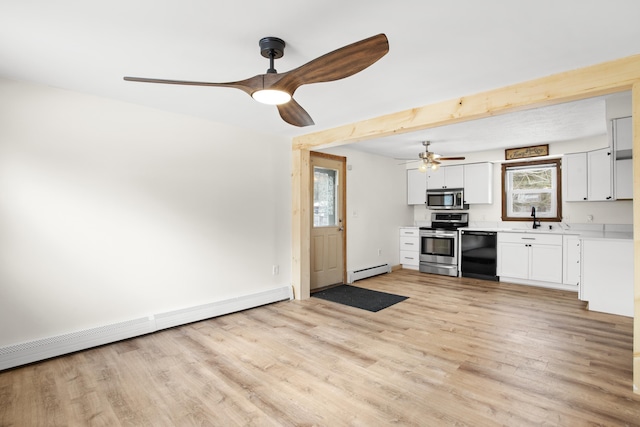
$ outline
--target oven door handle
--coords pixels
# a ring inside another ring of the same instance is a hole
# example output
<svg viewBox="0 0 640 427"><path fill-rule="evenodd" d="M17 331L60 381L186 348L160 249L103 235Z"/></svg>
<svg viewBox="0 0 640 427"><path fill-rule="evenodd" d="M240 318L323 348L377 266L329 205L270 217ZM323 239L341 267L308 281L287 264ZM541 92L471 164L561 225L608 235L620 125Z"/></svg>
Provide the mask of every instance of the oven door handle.
<svg viewBox="0 0 640 427"><path fill-rule="evenodd" d="M423 237L437 237L435 238L442 237L456 237L457 235L457 233L435 233L433 234L423 235Z"/></svg>
<svg viewBox="0 0 640 427"><path fill-rule="evenodd" d="M462 234L466 235L477 236L492 236L496 235L496 232L492 232L474 231L462 231Z"/></svg>

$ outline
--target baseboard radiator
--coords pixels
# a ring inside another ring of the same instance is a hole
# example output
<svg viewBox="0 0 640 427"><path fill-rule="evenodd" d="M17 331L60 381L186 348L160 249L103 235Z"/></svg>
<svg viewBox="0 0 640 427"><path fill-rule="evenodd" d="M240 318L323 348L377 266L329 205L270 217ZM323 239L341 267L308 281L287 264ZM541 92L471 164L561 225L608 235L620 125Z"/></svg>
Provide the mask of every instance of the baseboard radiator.
<svg viewBox="0 0 640 427"><path fill-rule="evenodd" d="M347 283L352 283L359 280L382 274L391 272L392 270L390 264L384 264L376 266L347 272Z"/></svg>
<svg viewBox="0 0 640 427"><path fill-rule="evenodd" d="M293 290L291 286L283 286L277 288L202 305L152 315L126 321L83 330L8 346L0 347L0 371L62 355L151 333L165 329L256 307L293 298Z"/></svg>

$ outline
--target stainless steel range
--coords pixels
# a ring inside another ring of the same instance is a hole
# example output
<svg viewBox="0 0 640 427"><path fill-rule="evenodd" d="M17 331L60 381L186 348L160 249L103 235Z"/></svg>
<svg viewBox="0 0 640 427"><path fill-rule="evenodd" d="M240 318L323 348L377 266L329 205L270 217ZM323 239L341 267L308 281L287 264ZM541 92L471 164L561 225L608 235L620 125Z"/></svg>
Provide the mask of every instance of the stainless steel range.
<svg viewBox="0 0 640 427"><path fill-rule="evenodd" d="M458 276L458 252L459 236L458 229L464 227L468 226L468 213L431 213L431 227L420 227L419 235L420 237L420 259L419 270L422 272L452 276Z"/></svg>

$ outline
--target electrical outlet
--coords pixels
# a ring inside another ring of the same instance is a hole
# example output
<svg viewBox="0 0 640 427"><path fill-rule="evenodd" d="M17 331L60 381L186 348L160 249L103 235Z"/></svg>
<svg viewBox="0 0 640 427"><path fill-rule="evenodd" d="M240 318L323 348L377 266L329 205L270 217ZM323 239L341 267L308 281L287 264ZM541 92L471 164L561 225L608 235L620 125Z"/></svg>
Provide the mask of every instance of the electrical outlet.
<svg viewBox="0 0 640 427"><path fill-rule="evenodd" d="M591 215L587 215L587 221L588 223L592 223L594 218L593 215L589 214Z"/></svg>
<svg viewBox="0 0 640 427"><path fill-rule="evenodd" d="M274 276L279 274L279 265L273 265L272 270Z"/></svg>
<svg viewBox="0 0 640 427"><path fill-rule="evenodd" d="M382 249L378 249L378 256L381 256L382 252Z"/></svg>

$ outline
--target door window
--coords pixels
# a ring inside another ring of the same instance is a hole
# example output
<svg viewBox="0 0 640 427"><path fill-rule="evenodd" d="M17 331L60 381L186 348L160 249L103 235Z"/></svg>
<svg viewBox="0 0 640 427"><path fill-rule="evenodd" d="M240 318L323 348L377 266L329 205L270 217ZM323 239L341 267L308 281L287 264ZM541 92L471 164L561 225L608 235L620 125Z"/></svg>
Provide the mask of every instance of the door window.
<svg viewBox="0 0 640 427"><path fill-rule="evenodd" d="M339 175L338 170L314 166L314 189L313 193L314 197L313 214L313 227L338 226L338 193L337 188L339 184L338 179Z"/></svg>

